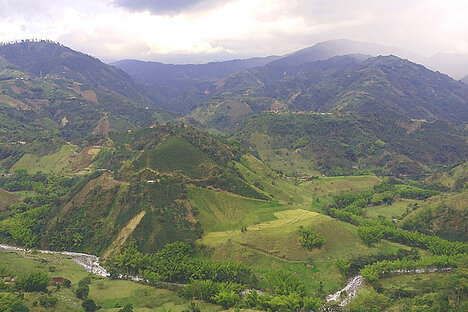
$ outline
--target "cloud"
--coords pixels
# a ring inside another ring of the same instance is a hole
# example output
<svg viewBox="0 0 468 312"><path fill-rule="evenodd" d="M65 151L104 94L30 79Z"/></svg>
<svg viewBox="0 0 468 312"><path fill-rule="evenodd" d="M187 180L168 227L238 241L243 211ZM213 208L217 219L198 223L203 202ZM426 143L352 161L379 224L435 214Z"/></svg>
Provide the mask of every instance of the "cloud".
<svg viewBox="0 0 468 312"><path fill-rule="evenodd" d="M464 0L395 0L391 1L379 0L173 0L160 1L138 0L62 0L58 1L42 0L0 0L0 41L34 38L57 40L66 45L109 61L125 58L137 58L145 60L181 62L194 62L288 53L314 44L321 41L342 38L402 47L426 55L443 52L468 54L468 20L464 12L468 12L468 1Z"/></svg>
<svg viewBox="0 0 468 312"><path fill-rule="evenodd" d="M223 2L226 3L226 0L158 0L115 0L114 4L132 11L148 11L155 14L171 14L171 15L187 11L196 10L201 10L213 7Z"/></svg>

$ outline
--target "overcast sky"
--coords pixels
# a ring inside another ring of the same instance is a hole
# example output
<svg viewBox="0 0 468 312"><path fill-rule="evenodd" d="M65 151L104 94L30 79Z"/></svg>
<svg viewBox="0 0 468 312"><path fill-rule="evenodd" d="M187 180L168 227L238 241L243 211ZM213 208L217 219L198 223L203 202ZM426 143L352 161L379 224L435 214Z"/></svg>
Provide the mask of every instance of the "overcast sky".
<svg viewBox="0 0 468 312"><path fill-rule="evenodd" d="M468 0L463 0L0 0L0 42L34 38L55 40L80 51L96 56L105 61L110 61L129 58L180 63L191 62L195 63L216 60L287 53L322 41L341 38L378 43L405 48L426 56L440 52L468 54Z"/></svg>

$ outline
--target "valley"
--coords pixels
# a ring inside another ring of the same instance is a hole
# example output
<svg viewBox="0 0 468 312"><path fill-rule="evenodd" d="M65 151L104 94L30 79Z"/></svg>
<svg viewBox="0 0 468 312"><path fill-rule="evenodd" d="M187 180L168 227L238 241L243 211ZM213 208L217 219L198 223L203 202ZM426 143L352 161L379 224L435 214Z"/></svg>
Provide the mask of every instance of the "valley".
<svg viewBox="0 0 468 312"><path fill-rule="evenodd" d="M287 55L198 65L182 65L121 61L112 66L57 43L46 41L26 41L0 46L0 240L0 302L27 311L101 310L106 311L344 311L461 311L467 307L468 201L468 149L466 127L468 116L468 87L459 81L396 56L370 56L364 44L357 53L330 53L326 44ZM121 276L139 276L140 281L123 280ZM338 301L326 300L333 293Z"/></svg>

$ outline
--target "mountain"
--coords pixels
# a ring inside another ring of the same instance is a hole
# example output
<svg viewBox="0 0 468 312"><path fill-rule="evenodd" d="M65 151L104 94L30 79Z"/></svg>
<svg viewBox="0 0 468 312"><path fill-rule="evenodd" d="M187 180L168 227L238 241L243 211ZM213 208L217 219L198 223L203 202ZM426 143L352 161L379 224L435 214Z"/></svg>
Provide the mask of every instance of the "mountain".
<svg viewBox="0 0 468 312"><path fill-rule="evenodd" d="M395 55L418 62L423 58L415 53L404 49L392 47L366 42L361 42L343 39L339 39L337 40L331 40L318 43L313 46L291 53L275 61L273 61L271 65L279 66L288 65L301 65L299 64L322 60L326 60L336 56L359 54L375 56L384 55Z"/></svg>
<svg viewBox="0 0 468 312"><path fill-rule="evenodd" d="M94 173L87 175L74 175L69 182L64 182L54 185L59 187L61 192L68 187L68 191L42 216L41 230L36 228L34 241L46 247L59 250L64 249L85 250L96 253L117 251L123 243L135 240L147 251L155 250L177 240L194 241L203 233L201 212L191 204L190 192L199 192L208 191L265 203L272 199L269 195L249 182L239 170L241 158L246 152L239 150L238 145L220 141L214 137L188 126L167 124L152 128L145 128L132 133L112 134L113 144L102 148L94 158ZM0 236L24 245L26 241L9 231L10 223L0 222ZM16 171L11 179L22 174L22 181L43 176L43 174L29 175ZM5 183L5 178L1 177L0 183L10 190L17 190L18 185ZM79 245L74 241L77 236L81 237Z"/></svg>
<svg viewBox="0 0 468 312"><path fill-rule="evenodd" d="M165 64L157 62L146 62L135 60L122 60L111 64L125 71L137 82L144 86L145 90L160 107L173 111L180 112L187 112L194 108L199 101L203 100L212 88L213 82L232 73L255 67L264 65L279 58L278 56L261 57L239 60L234 60L222 62L213 62L205 64L189 64L181 65Z"/></svg>
<svg viewBox="0 0 468 312"><path fill-rule="evenodd" d="M468 85L468 75L464 77L461 81Z"/></svg>
<svg viewBox="0 0 468 312"><path fill-rule="evenodd" d="M295 58L290 58L291 64L287 63L280 64L276 61L266 65L234 74L217 82L217 88L209 100L192 113L192 117L204 123L217 127L231 127L241 121L246 117L258 112L282 110L333 113L355 112L364 116L374 115L387 120L406 122L413 120L425 120L432 121L440 119L459 125L465 124L468 119L468 90L467 86L445 75L428 70L422 66L394 56L369 57L360 55L337 56L327 60L299 64Z"/></svg>
<svg viewBox="0 0 468 312"><path fill-rule="evenodd" d="M393 55L410 60L415 63L422 64L431 69L440 71L459 79L467 70L467 59L464 55L441 54L428 58L404 49L385 46L373 43L352 41L352 40L339 39L321 42L307 48L282 56L277 56L201 64L172 65L154 62L144 62L133 60L125 60L112 63L117 67L127 72L136 81L141 84L156 105L165 109L186 114L195 109L203 103L217 96L219 87L227 79L239 72L264 66L275 67L289 67L319 61L324 61L337 56L353 55L371 56L375 57Z"/></svg>
<svg viewBox="0 0 468 312"><path fill-rule="evenodd" d="M57 137L68 141L81 139L91 134L106 137L110 131L116 130L120 131L134 128L135 126L150 125L159 120L172 118L171 116L160 110L152 108L152 102L140 89L138 85L125 72L101 62L97 59L56 43L45 41L26 41L13 44L0 45L0 118L2 122L0 126L0 134L5 142L21 141L28 142L44 137Z"/></svg>
<svg viewBox="0 0 468 312"><path fill-rule="evenodd" d="M460 79L465 76L468 71L468 54L457 54L439 53L428 58L423 61L423 64L429 68L435 70L448 74L455 79Z"/></svg>
<svg viewBox="0 0 468 312"><path fill-rule="evenodd" d="M418 120L407 122L391 122L375 116L363 117L355 114L274 112L259 113L248 119L242 126L236 129L235 136L243 145L249 146L260 159L272 168L285 174L294 176L313 175L318 171L327 175L349 175L364 170L401 176L421 177L439 165L448 165L465 160L468 156L468 149L464 132L444 121L425 122Z"/></svg>

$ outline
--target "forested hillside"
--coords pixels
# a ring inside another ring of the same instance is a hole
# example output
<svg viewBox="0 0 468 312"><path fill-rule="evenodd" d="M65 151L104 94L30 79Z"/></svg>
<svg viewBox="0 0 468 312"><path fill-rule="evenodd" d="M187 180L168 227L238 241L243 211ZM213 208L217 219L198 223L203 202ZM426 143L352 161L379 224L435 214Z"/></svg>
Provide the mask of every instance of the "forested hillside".
<svg viewBox="0 0 468 312"><path fill-rule="evenodd" d="M161 120L170 119L170 115L158 110L151 108L151 102L139 89L126 73L107 65L92 57L72 50L59 44L44 41L28 42L0 45L0 101L1 135L4 143L20 141L29 142L43 138L47 139L59 137L67 141L82 139L88 135L100 135L106 137L111 130L124 131L138 126L149 125Z"/></svg>
<svg viewBox="0 0 468 312"><path fill-rule="evenodd" d="M118 63L140 78L136 84L125 72L54 42L23 42L0 46L0 243L32 249L33 253L0 244L0 302L0 311L66 311L78 309L127 312L136 311L280 311L409 311L465 311L468 303L466 290L468 242L467 221L468 152L466 126L468 119L468 85L395 56L340 55L351 49L379 47L328 44L284 56L195 65L169 65L128 61ZM83 255L40 253L38 249L91 253L101 258ZM102 277L88 275L80 266L100 269ZM167 113L160 106L183 114Z"/></svg>
<svg viewBox="0 0 468 312"><path fill-rule="evenodd" d="M428 122L412 121L406 123L385 121L377 117L363 117L359 115L334 113L330 114L271 112L259 114L249 119L236 133L236 137L243 143L251 147L259 157L273 168L289 175L311 175L316 169L331 175L358 174L363 171L381 173L386 172L391 175L420 177L429 172L438 165L449 165L465 160L468 152L464 133L448 123L443 121Z"/></svg>
<svg viewBox="0 0 468 312"><path fill-rule="evenodd" d="M296 111L331 112L353 112L366 116L372 115L385 120L408 122L413 119L434 121L439 118L460 125L468 118L467 105L468 90L467 86L445 75L428 70L422 66L394 56L368 57L359 55L336 57L322 61L292 65L273 62L265 66L238 73L226 78L219 82L214 96L191 115L196 119L219 128L231 127L247 116L263 111L289 110Z"/></svg>

